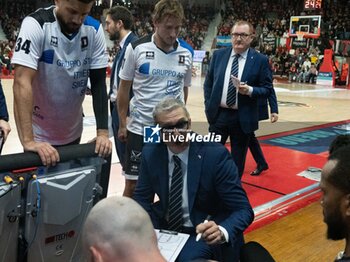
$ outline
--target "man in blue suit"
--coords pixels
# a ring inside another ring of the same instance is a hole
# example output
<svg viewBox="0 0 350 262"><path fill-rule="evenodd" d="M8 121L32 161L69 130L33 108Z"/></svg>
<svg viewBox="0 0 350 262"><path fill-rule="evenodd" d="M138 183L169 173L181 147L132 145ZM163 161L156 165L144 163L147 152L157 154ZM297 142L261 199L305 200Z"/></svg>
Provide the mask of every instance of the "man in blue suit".
<svg viewBox="0 0 350 262"><path fill-rule="evenodd" d="M278 121L278 107L276 94L273 88L272 91L268 99L262 98L258 100L259 109L259 121L269 119L268 104L269 104L271 114L270 115L270 120L272 124ZM263 171L269 168L265 158L263 152L257 139L254 132L253 132L250 138L249 143L249 149L254 159L257 164L257 168L252 172L250 174L254 176L260 175Z"/></svg>
<svg viewBox="0 0 350 262"><path fill-rule="evenodd" d="M254 31L253 27L249 22L243 21L239 21L234 24L231 32L232 38L232 47L218 50L214 52L206 79L204 85L205 111L209 125L209 130L222 136L221 143L225 143L228 137L230 137L231 149L232 156L238 168L240 177L243 173L246 155L250 136L258 127L258 98L262 97L267 98L270 94L273 87L272 82L272 72L269 65L267 57L258 53L253 49L249 47L254 38Z"/></svg>
<svg viewBox="0 0 350 262"><path fill-rule="evenodd" d="M125 152L125 148L126 144L120 140L118 138L119 121L117 107L117 97L118 87L120 79L119 76L119 72L123 62L126 48L130 43L138 39L138 38L131 30L133 22L133 17L130 11L126 7L120 6L115 6L110 9L107 13L106 20L106 30L109 34L110 40L114 41L118 41L119 45L119 50L115 57L111 71L110 88L109 94L110 98L110 110L112 118L112 126L117 154L124 173ZM130 92L130 99L132 95L132 92Z"/></svg>
<svg viewBox="0 0 350 262"><path fill-rule="evenodd" d="M1 79L0 81L0 134L0 152L1 154L2 145L6 139L8 135L11 130L10 126L8 122L9 120L9 116L7 108L5 96L2 88Z"/></svg>
<svg viewBox="0 0 350 262"><path fill-rule="evenodd" d="M191 121L188 111L180 100L173 98L166 98L159 103L154 110L153 115L158 128L162 130L160 134L163 142L148 144L144 146L139 177L133 197L149 214L155 228L174 230L190 234L190 237L178 257L178 261L188 261L198 258L222 260L222 251L226 248L233 250L232 261L238 261L239 250L243 243L243 232L253 221L254 214L245 192L241 185L236 166L229 153L225 147L218 143L200 141L201 137L190 131ZM181 186L175 183L179 178L180 173ZM154 195L158 195L159 200L154 203ZM196 242L196 233L201 234ZM173 211L177 205L179 213ZM189 136L196 137L189 140Z"/></svg>

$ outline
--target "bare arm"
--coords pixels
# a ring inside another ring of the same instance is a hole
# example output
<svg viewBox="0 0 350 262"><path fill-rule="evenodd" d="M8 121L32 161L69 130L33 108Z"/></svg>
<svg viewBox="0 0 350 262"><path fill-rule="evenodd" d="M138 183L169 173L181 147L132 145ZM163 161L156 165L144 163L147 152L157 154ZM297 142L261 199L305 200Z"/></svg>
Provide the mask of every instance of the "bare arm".
<svg viewBox="0 0 350 262"><path fill-rule="evenodd" d="M188 95L188 86L184 86L183 93L184 91L184 99L185 105L187 103Z"/></svg>
<svg viewBox="0 0 350 262"><path fill-rule="evenodd" d="M14 80L13 88L14 98L14 115L19 137L25 151L32 151L38 153L44 165L55 165L59 160L59 156L57 150L47 143L43 142L35 142L34 139L32 124L33 97L32 86L32 82L36 74L36 70L20 65L16 65L15 75Z"/></svg>
<svg viewBox="0 0 350 262"><path fill-rule="evenodd" d="M27 67L16 65L15 75L13 87L14 97L14 115L19 137L22 144L25 149L26 145L34 140L32 125L32 113L33 103L32 82L36 73L36 70Z"/></svg>
<svg viewBox="0 0 350 262"><path fill-rule="evenodd" d="M130 90L132 85L132 81L129 81L121 79L120 82L118 92L117 101L119 120L119 124L118 137L120 140L125 142L127 137L127 132L126 128L127 120L127 116L129 105L129 98Z"/></svg>

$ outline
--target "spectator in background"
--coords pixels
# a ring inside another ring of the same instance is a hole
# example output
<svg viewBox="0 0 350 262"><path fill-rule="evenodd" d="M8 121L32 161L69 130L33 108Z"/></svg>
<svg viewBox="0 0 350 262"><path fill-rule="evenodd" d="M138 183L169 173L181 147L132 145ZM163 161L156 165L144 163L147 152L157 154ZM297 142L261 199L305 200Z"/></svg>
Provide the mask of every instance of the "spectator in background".
<svg viewBox="0 0 350 262"><path fill-rule="evenodd" d="M142 261L165 262L158 248L156 235L149 216L143 208L130 198L114 196L102 200L95 205L90 212L86 220L83 230L83 245L88 257L88 261L99 262L119 262Z"/></svg>
<svg viewBox="0 0 350 262"><path fill-rule="evenodd" d="M205 76L207 73L209 67L210 61L210 52L208 51L206 51L205 56L202 61L202 76Z"/></svg>
<svg viewBox="0 0 350 262"><path fill-rule="evenodd" d="M309 57L306 57L305 61L303 63L304 69L305 67L306 72L308 72L311 66L311 62Z"/></svg>
<svg viewBox="0 0 350 262"><path fill-rule="evenodd" d="M296 81L297 79L297 69L295 63L293 63L289 69L288 83L289 82Z"/></svg>
<svg viewBox="0 0 350 262"><path fill-rule="evenodd" d="M316 68L315 64L312 63L306 76L306 82L309 83L316 83L316 78L318 73Z"/></svg>
<svg viewBox="0 0 350 262"><path fill-rule="evenodd" d="M302 65L298 70L297 76L297 80L299 83L303 82L307 82L306 81L307 72L306 69L304 65Z"/></svg>

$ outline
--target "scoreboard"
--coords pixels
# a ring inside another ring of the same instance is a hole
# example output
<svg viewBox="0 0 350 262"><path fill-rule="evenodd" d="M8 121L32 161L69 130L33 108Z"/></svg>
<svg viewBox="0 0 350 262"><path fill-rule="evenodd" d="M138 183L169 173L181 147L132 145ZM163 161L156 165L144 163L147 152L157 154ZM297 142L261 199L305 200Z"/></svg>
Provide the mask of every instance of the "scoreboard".
<svg viewBox="0 0 350 262"><path fill-rule="evenodd" d="M305 0L304 3L304 9L307 10L312 10L321 9L322 4L322 0Z"/></svg>

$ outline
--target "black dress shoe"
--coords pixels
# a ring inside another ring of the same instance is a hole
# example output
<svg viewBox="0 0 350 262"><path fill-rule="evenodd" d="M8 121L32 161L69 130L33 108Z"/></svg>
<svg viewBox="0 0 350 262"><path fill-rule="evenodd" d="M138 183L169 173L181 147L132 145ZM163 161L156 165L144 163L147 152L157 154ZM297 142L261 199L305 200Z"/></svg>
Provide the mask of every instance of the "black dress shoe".
<svg viewBox="0 0 350 262"><path fill-rule="evenodd" d="M254 171L249 174L253 176L258 176L264 171L268 169L268 166L258 166Z"/></svg>

